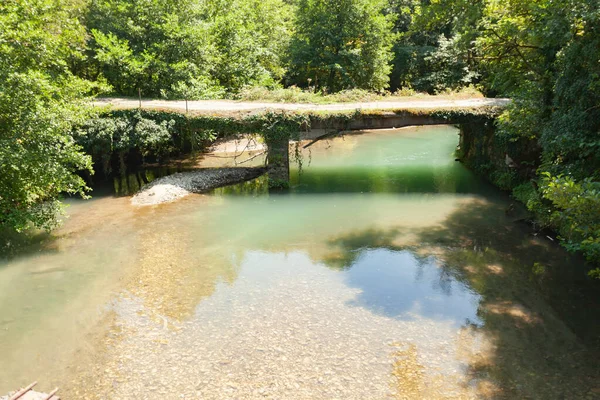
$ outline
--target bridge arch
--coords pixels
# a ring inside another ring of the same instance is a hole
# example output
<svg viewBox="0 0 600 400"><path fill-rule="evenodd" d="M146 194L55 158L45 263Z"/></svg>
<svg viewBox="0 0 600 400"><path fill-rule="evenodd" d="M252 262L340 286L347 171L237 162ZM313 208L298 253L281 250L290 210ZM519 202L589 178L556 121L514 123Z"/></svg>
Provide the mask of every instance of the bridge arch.
<svg viewBox="0 0 600 400"><path fill-rule="evenodd" d="M495 119L501 110L494 108L427 110L407 110L370 112L363 112L359 110L352 114L331 115L324 117L317 115L309 116L310 121L300 133L299 138L303 141L310 141L304 147L308 147L319 141L338 135L343 132L401 128L412 126L439 125L457 125L460 130L459 150L468 159L475 157L495 157L490 152L491 147L489 141L493 140ZM267 160L269 168L269 181L271 186L276 187L286 186L289 182L290 176L290 168L289 139L280 139L276 141L267 142L268 151Z"/></svg>

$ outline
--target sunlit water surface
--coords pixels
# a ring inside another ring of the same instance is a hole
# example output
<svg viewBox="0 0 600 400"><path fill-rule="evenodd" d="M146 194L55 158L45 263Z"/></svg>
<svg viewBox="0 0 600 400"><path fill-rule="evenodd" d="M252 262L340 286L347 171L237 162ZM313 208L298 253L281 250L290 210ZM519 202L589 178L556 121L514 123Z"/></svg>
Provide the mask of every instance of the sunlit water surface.
<svg viewBox="0 0 600 400"><path fill-rule="evenodd" d="M137 399L146 398L251 399L255 398L334 399L598 398L598 288L584 276L581 260L569 257L551 241L533 236L526 225L516 221L524 215L506 196L476 178L453 158L459 131L450 127L429 127L351 135L316 144L304 153L304 172L294 171L290 193L267 193L264 178L164 205L137 209L129 205L129 198L100 197L90 201L71 201L70 218L55 235L0 264L0 394L37 379L45 390L60 385L63 398Z"/></svg>

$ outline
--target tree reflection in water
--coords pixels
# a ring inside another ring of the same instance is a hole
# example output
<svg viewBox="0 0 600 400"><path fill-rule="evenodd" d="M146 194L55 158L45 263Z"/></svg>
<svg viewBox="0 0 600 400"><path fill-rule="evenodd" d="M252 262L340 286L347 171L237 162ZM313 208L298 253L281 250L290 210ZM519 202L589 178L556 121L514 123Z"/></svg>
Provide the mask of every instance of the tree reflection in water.
<svg viewBox="0 0 600 400"><path fill-rule="evenodd" d="M493 347L483 354L470 354L468 365L469 384L479 386L487 398L586 398L597 393L597 379L600 375L598 364L600 329L597 322L600 318L599 283L587 279L582 268L573 265L573 258L555 245L533 236L527 227L506 217L504 204L480 201L468 204L457 210L439 226L410 232L415 238L412 245L403 244L402 236L406 234L401 227L385 230L369 229L329 239L331 251L319 259L328 267L348 273L348 285L358 285L363 291L356 304L396 317L408 314L419 297L410 297L410 286L428 280L429 289L449 302L457 293L473 297L469 300L475 307L477 315L461 320L465 329L474 329L492 340ZM427 300L420 299L418 311L433 318L443 307L426 295ZM401 366L410 360L415 361L414 348L396 364L394 375L406 385ZM457 312L457 303L437 315L447 316ZM411 388L424 396L424 392L417 382ZM373 279L369 279L365 268L372 268ZM402 300L396 302L390 299L392 294ZM540 270L533 265L543 265L545 269ZM406 274L407 266L413 275Z"/></svg>

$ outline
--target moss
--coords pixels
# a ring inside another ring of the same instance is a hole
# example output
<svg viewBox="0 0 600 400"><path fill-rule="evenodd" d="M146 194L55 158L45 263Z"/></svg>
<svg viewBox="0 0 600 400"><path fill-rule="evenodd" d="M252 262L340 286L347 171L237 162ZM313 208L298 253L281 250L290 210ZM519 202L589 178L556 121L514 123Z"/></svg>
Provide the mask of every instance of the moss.
<svg viewBox="0 0 600 400"><path fill-rule="evenodd" d="M275 179L269 178L268 185L270 190L271 189L288 189L290 185L288 180L280 179Z"/></svg>

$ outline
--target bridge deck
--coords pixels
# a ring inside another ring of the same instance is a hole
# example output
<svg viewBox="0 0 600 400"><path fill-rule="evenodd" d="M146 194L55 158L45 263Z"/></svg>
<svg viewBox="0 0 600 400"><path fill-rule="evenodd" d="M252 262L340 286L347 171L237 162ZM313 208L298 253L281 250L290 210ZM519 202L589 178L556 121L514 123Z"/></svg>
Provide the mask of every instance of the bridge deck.
<svg viewBox="0 0 600 400"><path fill-rule="evenodd" d="M174 100L141 100L141 107L146 110L159 110L181 112L188 112L196 114L211 114L211 115L254 112L269 110L315 112L365 110L396 111L401 110L427 110L451 108L469 108L504 107L509 103L509 99L495 98L450 99L442 97L431 96L417 99L409 97L400 99L396 98L392 101L359 102L347 103L321 104L276 103L254 102L243 102L219 100L188 101L186 107L186 101ZM140 101L136 99L112 98L104 98L95 100L94 105L99 106L110 106L117 109L131 109L140 107Z"/></svg>

